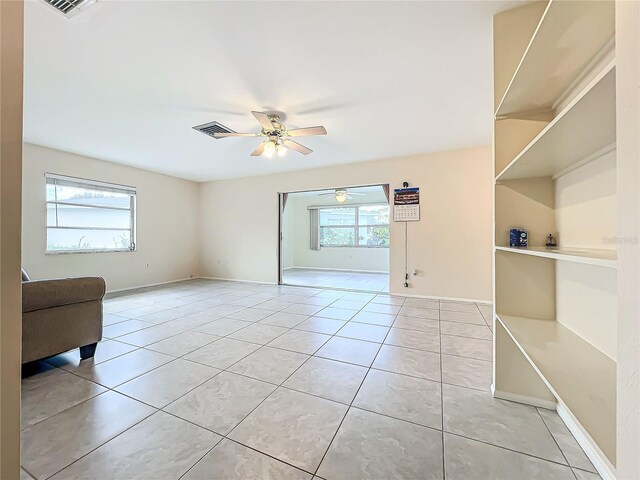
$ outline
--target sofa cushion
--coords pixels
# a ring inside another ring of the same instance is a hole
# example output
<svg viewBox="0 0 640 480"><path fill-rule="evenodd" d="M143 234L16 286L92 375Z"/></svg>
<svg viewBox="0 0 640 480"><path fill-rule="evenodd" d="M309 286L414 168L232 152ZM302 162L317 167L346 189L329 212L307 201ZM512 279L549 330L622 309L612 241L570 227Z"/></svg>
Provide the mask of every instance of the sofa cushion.
<svg viewBox="0 0 640 480"><path fill-rule="evenodd" d="M22 286L22 311L27 312L60 306L73 304L97 300L101 300L104 297L106 288L104 280L100 277L81 277L77 278L61 279L24 282Z"/></svg>

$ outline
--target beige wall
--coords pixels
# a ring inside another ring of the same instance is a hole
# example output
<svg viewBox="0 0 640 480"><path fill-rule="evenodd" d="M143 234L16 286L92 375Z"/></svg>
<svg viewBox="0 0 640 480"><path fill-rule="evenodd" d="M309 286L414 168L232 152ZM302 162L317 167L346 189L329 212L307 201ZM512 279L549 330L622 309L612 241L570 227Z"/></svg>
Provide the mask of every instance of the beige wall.
<svg viewBox="0 0 640 480"><path fill-rule="evenodd" d="M640 53L638 47L640 43L640 2L616 1L616 54L617 70L616 81L618 189L619 214L618 219L618 276L619 298L618 303L617 436L617 473L619 479L640 479L640 282L640 135Z"/></svg>
<svg viewBox="0 0 640 480"><path fill-rule="evenodd" d="M0 1L0 217L0 478L10 480L19 478L20 442L20 405L21 323L20 240L21 191L23 67L23 1Z"/></svg>
<svg viewBox="0 0 640 480"><path fill-rule="evenodd" d="M564 247L570 247L604 249L616 249L615 239L617 226L616 163L616 151L614 150L605 155L578 168L558 178L555 183L555 191L556 231L560 233L559 243Z"/></svg>
<svg viewBox="0 0 640 480"><path fill-rule="evenodd" d="M333 188L337 185L351 186L389 183L392 189L400 187L404 181L421 188L421 221L408 223L409 245L409 272L416 268L420 275L410 278L410 288L403 288L404 262L404 223L391 223L390 271L391 289L393 293L484 300L491 300L492 200L492 165L490 146L427 154L416 156L255 177L217 181L201 184L202 239L201 262L203 276L275 283L277 278L278 192Z"/></svg>
<svg viewBox="0 0 640 480"><path fill-rule="evenodd" d="M33 279L89 275L99 275L104 277L109 291L154 284L186 278L199 275L199 203L197 183L29 144L25 144L23 159L23 266ZM45 255L46 240L45 183L45 172L134 186L137 188L137 217L136 252L128 252Z"/></svg>
<svg viewBox="0 0 640 480"><path fill-rule="evenodd" d="M617 222L616 151L614 150L558 178L554 183L556 230L559 234L559 244L565 248L615 249ZM578 264L571 262L557 262L555 276L556 320L576 333L614 360L617 358L617 282L615 269Z"/></svg>
<svg viewBox="0 0 640 480"><path fill-rule="evenodd" d="M285 266L293 266L303 268L317 268L362 271L383 272L389 272L389 248L326 247L322 247L319 251L310 249L310 223L309 206L336 206L363 203L386 203L386 198L380 186L378 192L369 192L340 204L334 199L326 200L317 196L301 196L289 195L284 217L283 228L283 254L285 261Z"/></svg>

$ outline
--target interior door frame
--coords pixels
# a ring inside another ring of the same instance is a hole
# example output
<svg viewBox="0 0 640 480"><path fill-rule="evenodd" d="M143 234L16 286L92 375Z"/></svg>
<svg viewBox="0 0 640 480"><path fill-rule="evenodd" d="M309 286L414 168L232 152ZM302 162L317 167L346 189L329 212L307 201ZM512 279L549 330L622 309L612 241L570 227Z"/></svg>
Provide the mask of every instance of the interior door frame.
<svg viewBox="0 0 640 480"><path fill-rule="evenodd" d="M284 194L288 195L294 193L302 193L326 190L332 190L338 187L331 187L329 188L315 188L303 190L297 190L286 192L278 192L278 212L277 233L278 237L277 246L277 285L285 285L284 280L283 230L284 220ZM382 187L386 185L390 187L391 183L388 182L382 183L360 184L342 187L347 189L352 188L379 186ZM391 229L392 217L392 206L391 199L389 199L390 215L389 225ZM389 266L390 268L391 249L390 244L388 253L389 259ZM390 270L387 274L390 282L391 273Z"/></svg>
<svg viewBox="0 0 640 480"><path fill-rule="evenodd" d="M282 286L283 282L283 254L282 250L283 234L283 216L284 212L283 207L283 193L278 191L278 229L277 233L278 237L277 246L277 261L278 265L277 284Z"/></svg>

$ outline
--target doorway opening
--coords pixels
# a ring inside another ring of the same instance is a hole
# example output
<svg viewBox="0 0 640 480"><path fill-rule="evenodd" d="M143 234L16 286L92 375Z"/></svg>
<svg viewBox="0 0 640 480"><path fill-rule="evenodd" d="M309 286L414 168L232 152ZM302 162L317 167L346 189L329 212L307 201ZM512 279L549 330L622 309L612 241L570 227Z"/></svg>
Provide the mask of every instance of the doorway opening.
<svg viewBox="0 0 640 480"><path fill-rule="evenodd" d="M280 193L280 227L279 274L280 284L324 288L343 289L387 293L389 289L390 214L388 185L371 185L352 187L338 187L331 189Z"/></svg>

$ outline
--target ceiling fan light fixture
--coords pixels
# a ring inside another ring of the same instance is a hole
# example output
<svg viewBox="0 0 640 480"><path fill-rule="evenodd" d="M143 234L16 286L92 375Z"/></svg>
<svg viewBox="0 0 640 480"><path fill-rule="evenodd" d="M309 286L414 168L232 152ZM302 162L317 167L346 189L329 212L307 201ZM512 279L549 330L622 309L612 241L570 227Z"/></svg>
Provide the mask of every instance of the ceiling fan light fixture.
<svg viewBox="0 0 640 480"><path fill-rule="evenodd" d="M284 146L285 145L280 144L276 147L276 150L278 157L282 158L283 157L286 155L288 149Z"/></svg>
<svg viewBox="0 0 640 480"><path fill-rule="evenodd" d="M263 155L267 157L267 158L271 158L273 157L275 152L276 152L276 148L272 141L267 141L263 152Z"/></svg>
<svg viewBox="0 0 640 480"><path fill-rule="evenodd" d="M295 137L302 137L320 135L326 135L328 131L322 126L305 127L289 130L280 121L279 114L251 111L262 127L260 133L241 133L235 132L214 122L194 127L193 128L216 138L241 137L266 137L266 140L257 147L250 155L256 157L262 155L268 158L272 158L275 155L280 158L284 157L289 149L304 155L312 154L312 150L290 138ZM52 1L63 1L61 0L46 0L47 2ZM77 0L87 2L92 0Z"/></svg>
<svg viewBox="0 0 640 480"><path fill-rule="evenodd" d="M335 193L335 199L340 203L342 203L346 201L347 199L347 192L344 190L336 190Z"/></svg>

